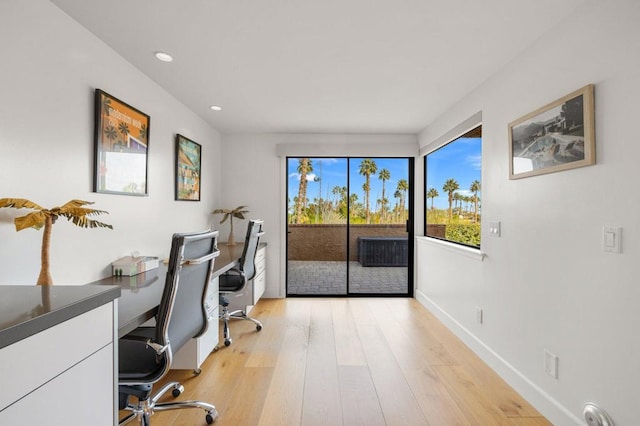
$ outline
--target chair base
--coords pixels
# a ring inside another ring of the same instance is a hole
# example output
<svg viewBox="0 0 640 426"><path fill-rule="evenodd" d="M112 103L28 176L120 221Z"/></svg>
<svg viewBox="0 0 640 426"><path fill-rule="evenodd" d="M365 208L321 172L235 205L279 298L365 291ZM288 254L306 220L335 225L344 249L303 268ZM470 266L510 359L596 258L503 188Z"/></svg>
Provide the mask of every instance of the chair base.
<svg viewBox="0 0 640 426"><path fill-rule="evenodd" d="M135 386L119 386L120 393L126 395L126 405L121 409L131 411L131 413L119 421L119 425L124 425L129 423L139 417L141 426L146 426L150 425L150 418L153 413L157 411L162 411L187 408L199 408L206 411L205 420L207 424L211 424L215 422L219 416L215 406L204 402L191 400L187 401L157 402L165 393L171 389L174 397L179 396L184 390L183 386L178 382L170 382L165 385L152 397L150 397L150 387L145 396L140 394L146 392ZM138 397L138 403L134 405L128 402L130 395Z"/></svg>
<svg viewBox="0 0 640 426"><path fill-rule="evenodd" d="M264 327L261 322L255 319L248 316L245 311L241 310L236 310L229 313L228 306L228 301L225 297L221 297L221 301L226 299L226 303L223 302L221 306L222 306L220 317L223 321L224 333L224 345L229 346L233 340L230 334L229 320L233 319L237 319L246 320L253 322L256 326L256 330L259 331Z"/></svg>

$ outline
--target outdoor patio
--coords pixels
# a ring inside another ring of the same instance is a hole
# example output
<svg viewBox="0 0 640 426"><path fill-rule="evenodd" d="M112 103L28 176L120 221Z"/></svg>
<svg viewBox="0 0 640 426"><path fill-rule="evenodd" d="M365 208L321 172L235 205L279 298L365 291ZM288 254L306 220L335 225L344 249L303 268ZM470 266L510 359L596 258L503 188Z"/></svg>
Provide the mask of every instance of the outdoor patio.
<svg viewBox="0 0 640 426"><path fill-rule="evenodd" d="M342 295L346 294L347 263L343 261L312 261L288 260L287 291L289 295ZM383 294L406 294L408 287L408 267L364 267L357 261L349 261L350 289L351 293Z"/></svg>

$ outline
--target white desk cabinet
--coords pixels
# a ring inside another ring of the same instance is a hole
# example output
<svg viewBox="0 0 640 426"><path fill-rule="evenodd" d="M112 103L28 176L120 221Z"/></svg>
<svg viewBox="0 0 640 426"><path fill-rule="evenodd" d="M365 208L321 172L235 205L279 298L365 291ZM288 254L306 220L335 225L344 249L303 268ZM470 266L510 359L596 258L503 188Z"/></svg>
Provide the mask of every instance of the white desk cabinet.
<svg viewBox="0 0 640 426"><path fill-rule="evenodd" d="M266 288L266 244L260 244L255 256L256 273L253 279L245 287L241 292L229 296L230 304L229 309L230 311L239 310L244 310L248 315L254 306L260 299L264 293Z"/></svg>
<svg viewBox="0 0 640 426"><path fill-rule="evenodd" d="M113 300L83 313L72 312L69 319L65 319L55 325L26 332L27 336L0 348L0 374L3 384L0 388L0 425L37 424L57 425L84 424L111 426L116 423L116 378L114 369L117 365L114 320L114 312L117 308L117 301ZM64 308L58 310L52 309L47 313L31 319L31 323L36 322L42 317L46 319L59 313ZM56 300L56 289L51 290L52 305ZM30 328L31 324L27 321L16 326ZM78 305L84 303L79 299Z"/></svg>
<svg viewBox="0 0 640 426"><path fill-rule="evenodd" d="M203 335L198 338L192 339L185 344L174 356L171 369L189 369L198 370L207 357L215 350L218 344L219 338L218 322L219 318L219 278L215 277L211 282L207 290L207 295L205 303L209 318L207 331Z"/></svg>

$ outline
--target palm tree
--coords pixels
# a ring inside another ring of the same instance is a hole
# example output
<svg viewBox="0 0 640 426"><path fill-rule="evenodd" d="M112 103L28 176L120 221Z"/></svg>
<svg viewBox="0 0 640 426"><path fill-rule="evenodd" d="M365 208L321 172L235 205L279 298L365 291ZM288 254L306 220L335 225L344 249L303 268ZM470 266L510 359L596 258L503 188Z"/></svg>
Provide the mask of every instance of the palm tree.
<svg viewBox="0 0 640 426"><path fill-rule="evenodd" d="M355 193L351 193L348 198L349 202L349 213L350 217L354 218L357 217L362 208L362 204L358 202L358 195Z"/></svg>
<svg viewBox="0 0 640 426"><path fill-rule="evenodd" d="M461 194L457 192L453 193L454 207L458 207L457 208L458 214L460 214L462 209L462 200L463 198ZM453 209L456 210L455 208Z"/></svg>
<svg viewBox="0 0 640 426"><path fill-rule="evenodd" d="M382 196L383 204L381 210L381 217L383 220L385 216L385 212L384 210L386 197L385 196L385 182L390 179L390 173L388 169L384 168L379 171L378 177L382 182Z"/></svg>
<svg viewBox="0 0 640 426"><path fill-rule="evenodd" d="M126 122L120 122L118 126L119 133L120 132L123 136L123 143L126 147L127 143L127 136L129 133L129 128Z"/></svg>
<svg viewBox="0 0 640 426"><path fill-rule="evenodd" d="M459 189L459 185L457 181L453 178L448 178L443 186L443 190L448 193L448 202L449 206L448 213L450 220L452 217L452 212L453 194L455 191Z"/></svg>
<svg viewBox="0 0 640 426"><path fill-rule="evenodd" d="M396 198L396 205L394 210L395 210L397 218L399 218L404 206L403 205L403 194L401 190L397 189L394 193L394 198Z"/></svg>
<svg viewBox="0 0 640 426"><path fill-rule="evenodd" d="M474 210L474 221L477 222L478 204L478 193L481 189L481 185L479 181L475 180L471 183L470 190L474 195L473 194Z"/></svg>
<svg viewBox="0 0 640 426"><path fill-rule="evenodd" d="M298 197L295 208L295 213L296 223L303 223L303 214L306 207L307 193L307 176L313 169L311 160L308 158L299 158L299 165L297 170L300 175L299 189L298 193Z"/></svg>
<svg viewBox="0 0 640 426"><path fill-rule="evenodd" d="M402 193L401 203L400 203L403 214L405 210L406 196L409 187L408 183L406 179L400 179L398 182L397 186L397 190L401 191Z"/></svg>
<svg viewBox="0 0 640 426"><path fill-rule="evenodd" d="M33 228L37 230L44 228L41 251L41 269L37 281L37 285L52 285L53 283L50 273L50 243L52 227L56 220L61 216L66 218L75 225L84 228L95 228L99 227L113 229L112 226L95 220L89 219L89 216L104 214L109 214L105 211L92 209L83 207L83 206L93 204L92 202L77 200L72 200L59 207L55 207L51 209L46 209L37 204L26 199L12 198L2 198L0 201L0 208L6 207L11 208L28 208L36 211L14 219L17 232L27 228Z"/></svg>
<svg viewBox="0 0 640 426"><path fill-rule="evenodd" d="M111 150L113 147L113 142L117 137L117 131L115 127L111 125L108 125L104 132L105 137L110 140L111 144Z"/></svg>
<svg viewBox="0 0 640 426"><path fill-rule="evenodd" d="M147 137L147 128L146 124L142 124L140 129L139 132L139 136L142 141L146 141Z"/></svg>
<svg viewBox="0 0 640 426"><path fill-rule="evenodd" d="M338 214L341 218L346 218L347 214L347 206L348 198L347 187L345 186L339 187L341 186L335 186L331 192L339 198L336 202L336 210Z"/></svg>
<svg viewBox="0 0 640 426"><path fill-rule="evenodd" d="M245 219L244 214L248 212L246 209L247 206L239 206L234 209L216 209L211 213L216 214L224 214L223 218L221 219L220 224L224 223L228 219L230 219L230 229L229 236L227 241L227 245L235 245L234 237L233 220L234 217L240 219Z"/></svg>
<svg viewBox="0 0 640 426"><path fill-rule="evenodd" d="M370 223L370 205L369 201L370 185L370 176L376 174L377 170L377 166L375 162L371 159L363 159L360 165L359 170L359 174L365 176L365 183L363 187L365 194L365 215L367 223Z"/></svg>
<svg viewBox="0 0 640 426"><path fill-rule="evenodd" d="M431 210L435 209L434 208L433 206L434 198L435 198L439 196L438 190L432 187L428 190L426 196L428 197L426 198L431 198Z"/></svg>

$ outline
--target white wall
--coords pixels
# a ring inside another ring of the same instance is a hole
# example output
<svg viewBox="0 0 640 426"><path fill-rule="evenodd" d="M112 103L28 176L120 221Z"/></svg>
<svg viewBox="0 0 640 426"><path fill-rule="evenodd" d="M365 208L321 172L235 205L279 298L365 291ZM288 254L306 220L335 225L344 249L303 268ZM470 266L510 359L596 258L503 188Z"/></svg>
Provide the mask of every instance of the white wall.
<svg viewBox="0 0 640 426"><path fill-rule="evenodd" d="M222 158L223 156L222 172L225 185L233 188L233 191L225 191L222 195L222 208L231 208L241 205L249 205L249 218L260 218L264 220L266 233L264 240L268 243L266 297L285 297L286 225L286 156L413 156L417 154L417 139L415 135L364 135L352 134L348 135L328 134L236 134L223 136ZM246 231L246 223L241 224L236 232L236 222L234 222L234 231L236 239ZM220 227L223 240L227 237L228 229L225 224Z"/></svg>
<svg viewBox="0 0 640 426"><path fill-rule="evenodd" d="M640 72L640 56L636 53L640 40L640 3L635 0L591 1L576 10L574 14L430 125L419 135L422 148L477 111L483 111L483 232L482 251L487 254L483 262L420 239L418 243L418 297L557 425L582 424L583 403L593 400L610 413L617 425L638 425L636 409L640 371L640 340L638 336L640 293L638 278L640 197L636 196L640 147L632 127L640 115ZM507 123L589 83L595 83L597 165L518 180L508 180ZM605 253L601 250L603 225L623 226L622 254ZM543 352L545 348L559 356L559 377L555 380L543 371ZM502 221L502 238L492 238L487 234L488 221ZM484 308L485 324L476 324L475 306Z"/></svg>
<svg viewBox="0 0 640 426"><path fill-rule="evenodd" d="M48 208L60 205L73 198L96 202L94 207L111 213L95 218L113 225L115 230L81 229L62 219L54 225L52 236L51 273L55 284L81 284L109 275L108 265L111 261L134 250L146 255L168 256L171 233L204 229L210 225L210 213L218 203L220 188L220 134L47 0L3 0L0 4L0 51L3 55L0 70L0 197L26 198ZM149 196L144 197L92 193L94 97L94 88L100 88L151 116L148 172ZM38 274L42 231L29 229L16 233L12 219L29 211L0 208L0 284L34 284ZM177 132L202 144L203 174L201 202L174 202L174 137Z"/></svg>

